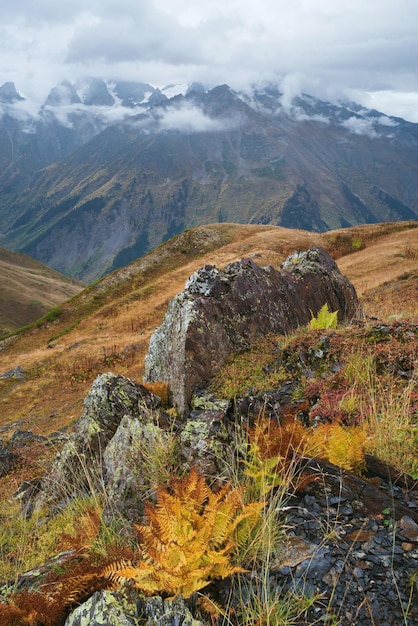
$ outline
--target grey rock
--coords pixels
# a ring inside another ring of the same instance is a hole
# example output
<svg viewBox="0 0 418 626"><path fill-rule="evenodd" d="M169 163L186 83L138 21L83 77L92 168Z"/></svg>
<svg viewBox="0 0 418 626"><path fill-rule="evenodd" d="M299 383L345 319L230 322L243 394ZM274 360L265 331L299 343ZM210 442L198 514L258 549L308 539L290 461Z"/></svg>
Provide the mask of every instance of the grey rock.
<svg viewBox="0 0 418 626"><path fill-rule="evenodd" d="M37 443L45 443L49 440L46 437L36 434L31 431L20 430L16 430L13 434L11 438L10 443L11 447L16 448L31 446Z"/></svg>
<svg viewBox="0 0 418 626"><path fill-rule="evenodd" d="M154 596L143 600L135 590L124 589L119 592L104 591L96 592L84 603L72 612L65 622L65 626L137 626L141 625L146 626L205 626L202 622L195 619L181 596L164 600L159 596Z"/></svg>
<svg viewBox="0 0 418 626"><path fill-rule="evenodd" d="M234 449L231 435L229 431L225 412L218 410L196 410L188 413L186 418L180 427L177 436L179 447L184 469L188 471L193 466L201 475L214 477L224 474L227 466L234 454Z"/></svg>
<svg viewBox="0 0 418 626"><path fill-rule="evenodd" d="M157 488L158 475L152 480L150 463L153 454L163 454L163 449L156 450L156 446L166 441L168 450L168 443L171 433L163 430L152 420L152 412L140 419L127 415L123 417L115 434L103 453L104 475L104 482L106 486L106 504L103 514L103 518L105 522L117 516L127 520L138 522L144 513L144 504L146 496L150 496ZM148 462L148 472L145 468Z"/></svg>
<svg viewBox="0 0 418 626"><path fill-rule="evenodd" d="M85 602L74 610L67 619L64 626L136 626L140 623L136 615L136 604L134 595L122 592L101 591L95 593Z"/></svg>
<svg viewBox="0 0 418 626"><path fill-rule="evenodd" d="M246 259L227 265L223 271L207 264L188 279L185 289L171 301L161 326L153 334L145 361L145 381L167 381L170 388L171 400L181 415L187 410L194 392L213 376L231 354L248 348L260 337L269 333L286 333L308 322L326 302L332 311L338 310L339 321L352 318L359 312L360 305L354 288L348 279L341 274L336 264L324 249L314 248L289 258L285 263L282 272L270 267L260 267L252 259Z"/></svg>
<svg viewBox="0 0 418 626"><path fill-rule="evenodd" d="M145 606L145 613L148 618L145 626L203 626L202 622L195 619L185 604L184 599L180 596L170 599L163 600L159 595L146 599Z"/></svg>
<svg viewBox="0 0 418 626"><path fill-rule="evenodd" d="M51 468L46 474L42 481L41 489L33 504L35 509L46 507L53 511L62 508L72 499L84 494L89 494L96 490L100 493L105 485L103 481L105 477L103 460L106 449L116 432L123 418L127 416L140 421L149 422L151 412L160 406L160 399L148 391L141 385L127 378L109 373L104 373L96 378L89 393L85 398L83 414L79 421L78 428L74 435L64 446L55 459Z"/></svg>
<svg viewBox="0 0 418 626"><path fill-rule="evenodd" d="M0 379L13 378L20 379L24 378L25 374L23 368L19 365L14 368L0 375Z"/></svg>

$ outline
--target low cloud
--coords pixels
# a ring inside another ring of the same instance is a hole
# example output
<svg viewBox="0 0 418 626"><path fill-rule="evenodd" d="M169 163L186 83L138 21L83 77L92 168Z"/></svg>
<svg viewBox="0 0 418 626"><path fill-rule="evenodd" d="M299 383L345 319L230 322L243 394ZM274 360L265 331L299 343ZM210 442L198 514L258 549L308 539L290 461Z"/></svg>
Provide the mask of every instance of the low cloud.
<svg viewBox="0 0 418 626"><path fill-rule="evenodd" d="M379 135L375 129L375 124L373 120L352 116L340 124L350 132L357 135L365 135L371 138L377 138Z"/></svg>
<svg viewBox="0 0 418 626"><path fill-rule="evenodd" d="M184 132L216 132L231 128L239 124L239 120L234 120L230 118L216 119L212 118L204 113L200 108L188 102L184 102L179 106L173 106L164 110L158 117L158 125L160 130L176 130Z"/></svg>
<svg viewBox="0 0 418 626"><path fill-rule="evenodd" d="M324 115L320 114L309 115L299 107L294 106L290 109L288 113L289 115L299 122L308 121L312 121L324 124L330 124L331 120Z"/></svg>
<svg viewBox="0 0 418 626"><path fill-rule="evenodd" d="M34 131L34 126L40 118L39 108L37 104L27 100L23 100L12 104L0 103L0 119L6 115L17 120L23 124L23 131L29 133Z"/></svg>
<svg viewBox="0 0 418 626"><path fill-rule="evenodd" d="M70 105L61 105L58 107L46 106L43 108L52 115L64 126L69 128L73 127L74 121L74 116L87 115L92 115L100 120L104 127L105 126L125 121L128 118L132 116L132 110L118 105L110 107L79 104L72 104ZM137 114L140 109L136 109Z"/></svg>
<svg viewBox="0 0 418 626"><path fill-rule="evenodd" d="M391 127L395 127L399 124L395 120L386 116L383 115L378 118L377 119L377 123L382 126Z"/></svg>

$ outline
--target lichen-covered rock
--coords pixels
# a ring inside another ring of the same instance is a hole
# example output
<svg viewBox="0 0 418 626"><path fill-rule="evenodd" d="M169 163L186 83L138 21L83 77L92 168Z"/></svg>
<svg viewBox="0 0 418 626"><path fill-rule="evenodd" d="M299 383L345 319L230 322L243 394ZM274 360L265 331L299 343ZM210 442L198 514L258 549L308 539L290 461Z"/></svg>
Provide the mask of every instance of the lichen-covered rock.
<svg viewBox="0 0 418 626"><path fill-rule="evenodd" d="M332 311L338 310L339 320L355 317L358 312L359 304L354 287L347 278L342 275L335 263L325 250L318 248L294 255L285 262L283 270L279 271L271 267L261 267L249 258L227 265L223 271L211 266L204 266L188 279L185 289L171 301L162 324L153 334L145 362L145 379L149 381L168 381L170 389L171 399L181 415L187 410L194 391L213 376L216 371L232 353L249 348L256 339L269 333L286 333L308 322L326 302Z"/></svg>
<svg viewBox="0 0 418 626"><path fill-rule="evenodd" d="M140 622L137 616L136 603L136 594L125 592L114 592L106 591L96 592L85 602L74 610L67 619L64 626L139 626Z"/></svg>
<svg viewBox="0 0 418 626"><path fill-rule="evenodd" d="M194 618L181 596L164 600L159 596L142 599L136 591L127 589L119 592L104 591L96 592L84 603L72 612L63 626L193 626L204 626L204 623Z"/></svg>
<svg viewBox="0 0 418 626"><path fill-rule="evenodd" d="M51 468L43 478L40 490L33 504L35 509L49 508L53 511L62 508L72 499L96 489L100 491L106 486L104 482L105 474L103 466L103 460L107 446L114 436L124 416L146 423L150 421L152 412L160 406L160 399L152 394L141 385L125 377L108 373L104 373L96 378L89 393L85 398L84 411L79 421L77 430L64 446L55 459ZM113 474L109 465L107 476L110 480ZM110 466L110 453L107 458Z"/></svg>
<svg viewBox="0 0 418 626"><path fill-rule="evenodd" d="M19 365L14 368L0 375L0 379L13 378L23 378L25 377L25 373L23 369L20 365Z"/></svg>
<svg viewBox="0 0 418 626"><path fill-rule="evenodd" d="M226 461L234 455L231 435L228 430L228 424L225 412L217 410L195 410L187 414L187 418L180 426L177 437L181 457L184 469L189 471L193 465L201 475L217 477L225 471Z"/></svg>
<svg viewBox="0 0 418 626"><path fill-rule="evenodd" d="M204 626L203 622L195 619L185 604L184 599L180 596L170 599L163 600L159 595L146 599L145 604L145 614L148 618L144 626Z"/></svg>
<svg viewBox="0 0 418 626"><path fill-rule="evenodd" d="M155 449L155 442L170 438L170 433L161 429L153 420L151 412L147 418L141 419L127 415L123 417L115 434L103 453L104 477L104 483L106 487L106 505L102 515L105 522L116 515L126 520L139 522L144 513L145 495L152 491L155 483L151 484L150 471L146 472L144 466L150 460L143 457L163 453Z"/></svg>

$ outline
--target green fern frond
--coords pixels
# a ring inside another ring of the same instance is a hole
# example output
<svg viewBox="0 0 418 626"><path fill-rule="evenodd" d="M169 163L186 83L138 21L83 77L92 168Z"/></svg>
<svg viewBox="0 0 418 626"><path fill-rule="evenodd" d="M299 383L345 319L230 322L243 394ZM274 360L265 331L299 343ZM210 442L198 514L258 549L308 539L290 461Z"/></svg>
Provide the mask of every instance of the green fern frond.
<svg viewBox="0 0 418 626"><path fill-rule="evenodd" d="M318 329L337 328L337 321L338 311L332 312L330 311L327 302L322 307L315 318L313 314L309 324L309 329L313 330Z"/></svg>

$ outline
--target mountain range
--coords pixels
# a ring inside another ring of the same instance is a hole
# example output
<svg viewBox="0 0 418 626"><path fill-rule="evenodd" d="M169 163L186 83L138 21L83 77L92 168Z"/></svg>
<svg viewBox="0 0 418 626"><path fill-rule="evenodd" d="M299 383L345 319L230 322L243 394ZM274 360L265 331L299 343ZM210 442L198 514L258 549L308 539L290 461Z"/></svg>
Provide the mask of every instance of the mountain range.
<svg viewBox="0 0 418 626"><path fill-rule="evenodd" d="M106 81L96 78L73 84L65 81L53 89L40 107L22 97L11 82L0 86L0 245L27 254L66 275L90 282L130 262L186 229L204 224L226 222L272 225L321 232L360 224L412 220L418 218L418 125L352 103L332 104L305 94L289 100L274 85L238 92L225 85L209 89L197 83L185 88L171 86L161 90L144 83Z"/></svg>

